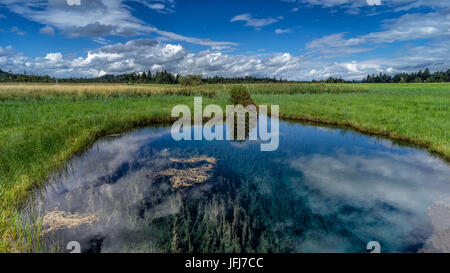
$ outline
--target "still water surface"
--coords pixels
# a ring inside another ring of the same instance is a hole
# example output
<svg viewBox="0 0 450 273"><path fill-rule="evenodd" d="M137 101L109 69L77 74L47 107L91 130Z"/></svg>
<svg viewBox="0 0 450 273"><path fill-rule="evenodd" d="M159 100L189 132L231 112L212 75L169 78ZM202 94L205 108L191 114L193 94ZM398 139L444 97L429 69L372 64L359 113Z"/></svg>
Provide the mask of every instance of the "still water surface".
<svg viewBox="0 0 450 273"><path fill-rule="evenodd" d="M63 249L68 241L79 241L85 252L366 252L367 242L380 241L382 252L450 252L450 168L446 163L423 150L393 143L389 140L364 135L343 129L321 127L284 121L280 125L280 146L276 152L260 152L260 142L198 141L173 141L170 132L170 126L152 127L138 130L119 136L104 138L83 154L71 160L65 172L54 177L39 198L38 207L45 219L44 237L53 250L57 244Z"/></svg>

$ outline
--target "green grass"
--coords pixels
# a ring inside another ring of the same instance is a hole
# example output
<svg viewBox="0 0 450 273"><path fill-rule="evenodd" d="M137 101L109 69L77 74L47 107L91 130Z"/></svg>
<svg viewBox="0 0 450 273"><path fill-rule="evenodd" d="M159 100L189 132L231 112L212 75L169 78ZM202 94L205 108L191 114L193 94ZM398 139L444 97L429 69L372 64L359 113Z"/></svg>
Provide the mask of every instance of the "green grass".
<svg viewBox="0 0 450 273"><path fill-rule="evenodd" d="M30 197L35 189L41 186L51 171L61 167L65 160L88 147L100 136L122 132L143 125L171 120L170 113L173 106L177 104L193 105L193 98L182 96L155 96L146 98L86 99L77 100L53 98L36 100L5 101L0 103L0 230L2 237L0 244L0 251L10 251L13 243L20 244L13 247L22 251L20 243L25 240L27 236L15 222L18 218L19 210L26 199ZM205 99L205 103L212 103L212 100Z"/></svg>
<svg viewBox="0 0 450 273"><path fill-rule="evenodd" d="M179 86L166 86L88 85L61 85L57 87L53 85L0 85L0 236L0 252L17 251L25 251L36 234L20 225L20 210L36 189L42 186L50 173L63 166L65 161L75 154L83 151L101 136L118 133L137 127L153 123L170 121L170 111L175 104L193 105L193 97L188 95L204 94L204 104L214 103L223 106L227 104L229 85L205 85L187 90ZM364 132L383 134L392 138L408 140L421 145L449 160L450 156L449 134L450 124L450 84L256 84L247 86L256 104L279 104L282 117L351 126Z"/></svg>
<svg viewBox="0 0 450 273"><path fill-rule="evenodd" d="M450 90L427 90L426 92L420 91L399 91L371 92L360 94L327 94L313 95L309 94L289 95L257 95L252 97L257 104L275 103L280 105L280 117L349 126L364 132L384 135L391 138L409 141L427 148L432 152L442 155L446 160L450 159L449 133L450 127Z"/></svg>

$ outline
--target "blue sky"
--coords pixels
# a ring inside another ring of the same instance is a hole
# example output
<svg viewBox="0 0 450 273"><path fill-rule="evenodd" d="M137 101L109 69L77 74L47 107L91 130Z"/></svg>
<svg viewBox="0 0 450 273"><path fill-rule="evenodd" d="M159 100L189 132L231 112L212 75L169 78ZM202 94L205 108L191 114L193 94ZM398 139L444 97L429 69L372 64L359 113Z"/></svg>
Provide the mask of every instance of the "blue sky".
<svg viewBox="0 0 450 273"><path fill-rule="evenodd" d="M78 76L89 77L133 72L167 70L174 73L229 76L265 76L297 80L321 79L331 76L357 80L369 74L382 72L391 73L416 71L427 67L433 70L448 70L450 64L450 1L426 0L228 0L135 0L131 1L113 0L0 0L0 69L61 77Z"/></svg>

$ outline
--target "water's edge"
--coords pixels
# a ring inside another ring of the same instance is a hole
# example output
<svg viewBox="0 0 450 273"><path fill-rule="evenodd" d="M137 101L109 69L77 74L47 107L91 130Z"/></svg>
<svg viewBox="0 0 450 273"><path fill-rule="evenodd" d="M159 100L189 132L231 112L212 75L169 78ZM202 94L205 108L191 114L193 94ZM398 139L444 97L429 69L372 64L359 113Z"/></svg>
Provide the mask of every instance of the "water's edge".
<svg viewBox="0 0 450 273"><path fill-rule="evenodd" d="M287 128L295 128L291 130L296 130L298 131L293 131L291 136L291 133L284 135L291 137L287 137L286 144L289 143L291 145L296 142L303 143L295 138L295 134L298 134L300 129L294 129L297 128L314 128L309 130L322 131L326 131L331 133L322 133L331 137L336 134L332 132L337 132L339 131L341 135L346 135L346 132L353 131L357 132L351 132L350 136L356 137L358 139L355 143L365 143L366 139L371 139L376 143L378 143L379 139L381 144L382 139L389 139L390 143L394 144L394 148L396 146L402 147L400 146L407 146L406 150L412 146L408 144L403 141L393 140L388 137L383 136L375 135L376 138L368 138L364 136L370 135L368 136L374 136L374 134L367 134L361 133L355 130L350 130L346 127L340 126L317 126L317 123L305 122L300 122L297 120L293 121L291 120L281 119L285 123L285 127L287 133L290 129L286 129ZM140 126L141 128L135 128L127 131L123 136L131 136L142 135L139 132L142 127L151 129L147 132L156 131L160 128L166 127L165 129L166 133L168 128L169 130L170 124L168 123L160 123L156 124L154 123L149 126ZM103 138L107 138L114 139L118 136L122 136L122 134L114 135L109 134L99 138L93 143L91 147L86 149L88 150L94 146L97 142ZM430 157L430 154L422 149L413 149L415 150L422 151L421 153L426 154ZM58 176L64 169L59 172L54 172L53 176ZM77 157L73 157L73 158L66 161L66 165L76 158ZM324 141L325 147L334 147L328 143L327 145ZM334 130L328 131L330 128L334 129L338 129L338 131L332 131ZM317 147L317 141L311 143ZM142 132L145 135L146 130L144 128ZM193 144L192 144L194 148L198 144ZM143 155L137 155L139 159ZM360 138L358 136L361 135L365 137ZM108 141L108 139L104 141L110 142L115 140ZM118 142L123 144L123 140ZM48 180L49 182L45 185L49 185L50 179ZM38 197L39 195L38 193L34 196ZM300 125L298 127L292 124ZM304 164L304 162L300 162L300 164ZM155 149L158 149L158 144ZM352 143L351 139L349 143ZM432 154L431 157L435 157ZM339 160L339 157L335 159ZM326 137L324 140L327 141ZM132 133L136 132L137 134ZM332 156L332 153L329 155ZM298 155L302 155L301 153ZM294 137L294 139L291 138ZM379 145L375 144L373 145ZM370 153L369 156L370 159ZM283 134L283 129L282 132ZM348 144L348 139L347 142Z"/></svg>

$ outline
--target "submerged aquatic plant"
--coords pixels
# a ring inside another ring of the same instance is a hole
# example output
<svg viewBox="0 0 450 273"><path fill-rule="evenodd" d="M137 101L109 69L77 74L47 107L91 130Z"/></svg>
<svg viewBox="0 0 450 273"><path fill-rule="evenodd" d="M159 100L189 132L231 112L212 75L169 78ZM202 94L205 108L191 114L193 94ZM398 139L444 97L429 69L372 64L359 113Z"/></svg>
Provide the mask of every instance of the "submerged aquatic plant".
<svg viewBox="0 0 450 273"><path fill-rule="evenodd" d="M60 211L56 210L54 211L48 212L44 215L43 220L43 226L48 228L41 233L46 234L60 229L69 228L74 228L86 224L90 225L98 221L97 217L93 215L83 215L76 213L71 213L64 211Z"/></svg>
<svg viewBox="0 0 450 273"><path fill-rule="evenodd" d="M197 157L193 157L184 159L174 158L170 158L169 160L176 163L189 164L199 163L203 162L207 162L207 164L204 164L198 167L189 168L185 169L179 169L171 168L160 172L157 174L164 176L170 176L170 180L173 189L177 189L185 187L190 187L196 184L204 183L212 177L212 172L217 161L215 158L204 156Z"/></svg>
<svg viewBox="0 0 450 273"><path fill-rule="evenodd" d="M212 157L208 157L203 155L202 156L187 158L188 159L178 158L170 158L169 160L173 162L182 163L193 163L208 162L212 164L215 164L217 161L217 159Z"/></svg>

